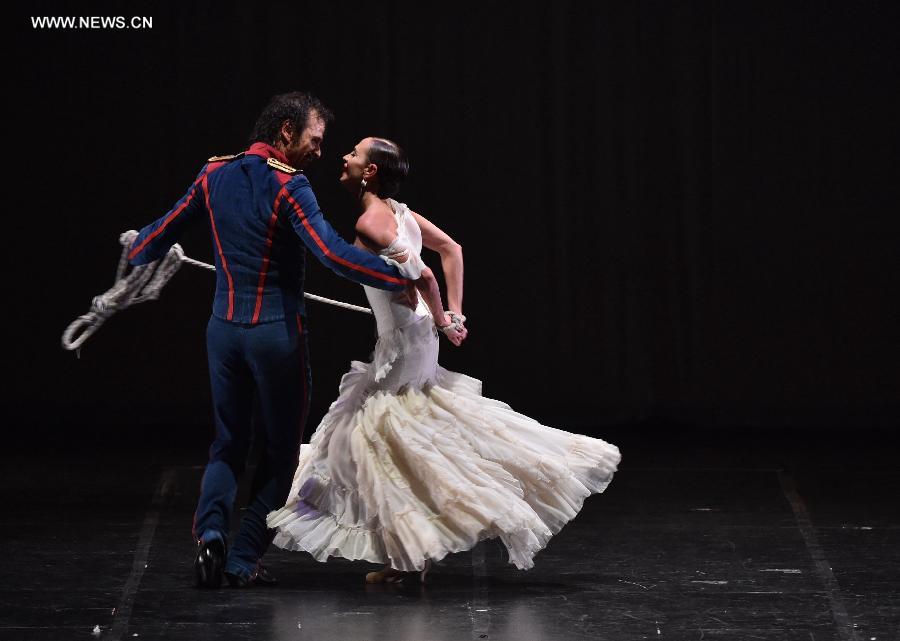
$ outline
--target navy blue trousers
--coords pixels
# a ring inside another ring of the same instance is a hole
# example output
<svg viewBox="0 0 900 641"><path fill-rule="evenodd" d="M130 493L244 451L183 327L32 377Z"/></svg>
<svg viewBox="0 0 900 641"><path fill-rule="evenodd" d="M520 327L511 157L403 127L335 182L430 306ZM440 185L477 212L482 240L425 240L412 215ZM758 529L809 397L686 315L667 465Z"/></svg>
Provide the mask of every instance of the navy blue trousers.
<svg viewBox="0 0 900 641"><path fill-rule="evenodd" d="M193 529L195 539L227 538L230 520L239 480L245 468L252 439L256 441L262 456L252 482L250 503L241 520L239 530L227 555L226 571L246 577L252 574L275 534L265 524L266 514L284 505L292 483L307 415L311 385L307 338L302 316L291 319L253 325L236 324L211 316L207 329L207 346L216 436L209 450L209 461L204 473Z"/></svg>

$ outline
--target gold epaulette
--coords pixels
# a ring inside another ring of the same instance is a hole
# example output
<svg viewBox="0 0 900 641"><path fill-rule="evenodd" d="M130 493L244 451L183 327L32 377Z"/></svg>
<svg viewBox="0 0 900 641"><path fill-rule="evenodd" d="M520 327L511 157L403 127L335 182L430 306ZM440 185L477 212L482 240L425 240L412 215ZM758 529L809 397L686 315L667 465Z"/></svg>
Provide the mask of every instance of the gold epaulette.
<svg viewBox="0 0 900 641"><path fill-rule="evenodd" d="M284 163L283 163L272 157L267 158L267 165L275 169L292 175L299 173L300 170L298 170Z"/></svg>
<svg viewBox="0 0 900 641"><path fill-rule="evenodd" d="M244 154L244 152L240 152L240 153L232 155L214 156L209 158L207 162L225 162L233 160L242 157Z"/></svg>

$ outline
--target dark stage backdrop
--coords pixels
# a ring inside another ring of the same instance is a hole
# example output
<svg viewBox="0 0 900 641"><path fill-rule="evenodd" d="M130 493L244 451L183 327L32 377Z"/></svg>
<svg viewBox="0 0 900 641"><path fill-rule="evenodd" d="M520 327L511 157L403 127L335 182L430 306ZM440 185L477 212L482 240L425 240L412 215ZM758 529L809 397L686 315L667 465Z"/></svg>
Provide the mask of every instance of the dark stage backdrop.
<svg viewBox="0 0 900 641"><path fill-rule="evenodd" d="M119 254L118 233L158 218L180 197L208 156L242 151L254 119L271 94L303 88L319 95L336 113L321 163L309 172L323 208L339 231L350 237L354 204L339 188L340 157L362 136L377 134L396 139L409 152L413 170L400 198L439 224L463 245L466 259L465 307L472 336L462 350L443 344L442 363L482 379L485 393L545 422L588 433L612 425L654 423L708 426L891 426L900 424L898 318L898 13L895 2L691 2L413 3L253 2L221 1L100 5L30 2L15 15L16 47L8 53L12 139L4 234L7 287L4 337L7 373L3 396L9 432L52 439L90 434L110 441L158 443L180 435L211 434L204 340L214 277L184 266L159 299L113 317L76 357L58 347L62 330L111 282ZM307 436L327 407L350 360L369 356L374 324L362 315L310 304L315 401ZM33 29L30 16L120 16L152 16L152 28L119 30ZM308 291L361 303L362 290L311 262ZM201 225L182 239L188 255L211 261L209 231Z"/></svg>

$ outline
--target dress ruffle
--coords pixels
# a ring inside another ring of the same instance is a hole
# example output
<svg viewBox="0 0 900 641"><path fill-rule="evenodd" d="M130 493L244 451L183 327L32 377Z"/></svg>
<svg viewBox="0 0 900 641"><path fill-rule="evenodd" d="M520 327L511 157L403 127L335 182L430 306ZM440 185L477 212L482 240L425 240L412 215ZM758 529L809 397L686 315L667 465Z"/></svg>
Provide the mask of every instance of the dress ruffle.
<svg viewBox="0 0 900 641"><path fill-rule="evenodd" d="M586 497L606 489L621 458L617 447L603 441L550 428L513 411L507 404L481 396L481 381L437 366L433 379L421 386L409 385L395 391L373 387L377 364L354 363L341 382L340 393L308 445L302 446L293 488L285 507L268 515L267 524L278 531L273 543L288 550L305 550L322 562L330 556L384 563L405 571L421 570L427 559L438 560L450 553L469 549L482 539L499 537L509 552L509 561L521 569L532 568L534 555L580 510Z"/></svg>
<svg viewBox="0 0 900 641"><path fill-rule="evenodd" d="M371 363L354 362L341 382L340 393L308 444L302 446L294 482L285 507L268 515L268 526L276 529L275 544L285 549L307 551L321 562L332 556L383 563L404 571L422 570L427 560L439 560L449 553L470 549L482 539L499 537L509 552L510 562L522 569L533 567L534 556L581 508L586 497L606 489L621 457L617 448L607 442L543 426L501 402L483 397L480 381L438 366L439 341L432 319L423 303L412 311L390 292L364 287L380 334ZM398 241L409 247L411 257L421 253L421 230L406 206L392 201L398 227Z"/></svg>

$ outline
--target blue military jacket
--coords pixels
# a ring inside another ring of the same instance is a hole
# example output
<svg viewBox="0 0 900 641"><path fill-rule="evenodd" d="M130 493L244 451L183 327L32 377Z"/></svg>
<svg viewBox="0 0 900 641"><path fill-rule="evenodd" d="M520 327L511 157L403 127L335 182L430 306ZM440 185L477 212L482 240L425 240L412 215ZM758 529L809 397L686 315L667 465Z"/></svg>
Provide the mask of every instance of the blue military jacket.
<svg viewBox="0 0 900 641"><path fill-rule="evenodd" d="M303 292L306 248L310 249L320 261L339 275L364 284L388 290L402 290L408 283L395 268L377 257L346 243L325 219L306 176L291 169L280 151L265 143L255 143L239 156L210 159L187 192L166 215L142 229L133 244L128 258L132 265L145 264L161 258L178 239L187 225L201 218L208 218L214 243L217 283L213 306L214 316L237 323L253 324L289 318L303 312Z"/></svg>

